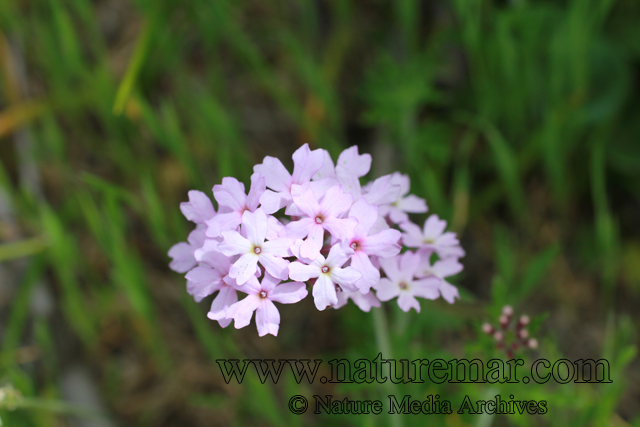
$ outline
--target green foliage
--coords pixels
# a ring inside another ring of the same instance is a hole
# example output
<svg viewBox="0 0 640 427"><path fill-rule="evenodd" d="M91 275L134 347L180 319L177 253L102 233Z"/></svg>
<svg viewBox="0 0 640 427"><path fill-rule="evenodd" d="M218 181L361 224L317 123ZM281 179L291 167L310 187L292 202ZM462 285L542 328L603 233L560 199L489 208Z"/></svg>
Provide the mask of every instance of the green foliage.
<svg viewBox="0 0 640 427"><path fill-rule="evenodd" d="M95 420L103 415L64 403L60 386L61 371L70 359L89 365L108 408L123 425L326 425L424 425L423 416L295 416L285 409L290 395L331 394L371 400L389 392L423 399L435 393L457 405L466 394L477 400L499 395L552 402L547 416L430 415L432 426L640 426L639 407L628 407L631 369L637 376L636 344L640 283L637 202L640 195L640 107L637 76L640 59L640 7L635 0L532 0L372 1L139 0L123 5L112 0L0 1L0 261L19 273L7 289L11 304L1 304L0 386L13 400L0 400L0 418L5 425L38 426L66 425L69 415ZM220 328L205 316L207 300L197 305L184 290L184 278L168 270L167 252L172 244L185 239L190 228L178 209L192 187L207 192L226 175L247 183L253 166L265 155L285 157L303 143L328 149L334 156L353 143L374 154L374 174L395 168L410 175L413 193L426 198L431 212L447 219L467 250L464 272L452 281L460 287L461 301L453 305L423 300L421 313L404 313L393 304L366 314L350 304L339 312L316 313L310 304L287 320L284 307L280 337L258 339L253 329ZM216 358L374 358L380 349L399 359L503 358L494 341L480 332L482 321L495 321L505 304L531 316L530 333L540 341L540 348L517 353L529 363L536 358L603 357L611 361L613 384L408 384L323 386L296 383L286 375L278 385L263 384L253 375L241 386L226 385L217 374ZM30 308L38 286L49 286L55 303L55 322ZM572 350L578 326L588 345Z"/></svg>

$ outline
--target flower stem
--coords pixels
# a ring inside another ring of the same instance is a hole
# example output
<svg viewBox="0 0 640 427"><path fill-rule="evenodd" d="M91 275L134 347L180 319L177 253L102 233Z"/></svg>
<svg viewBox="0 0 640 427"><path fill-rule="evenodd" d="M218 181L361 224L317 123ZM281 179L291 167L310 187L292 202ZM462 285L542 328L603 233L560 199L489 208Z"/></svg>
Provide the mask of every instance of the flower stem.
<svg viewBox="0 0 640 427"><path fill-rule="evenodd" d="M378 349L381 354L383 359L392 359L393 357L389 332L386 316L383 307L378 308L372 308L372 311L376 341ZM387 394L397 396L397 386L387 378L384 384ZM389 419L391 427L403 427L402 417L400 419L400 414L394 415L389 414Z"/></svg>

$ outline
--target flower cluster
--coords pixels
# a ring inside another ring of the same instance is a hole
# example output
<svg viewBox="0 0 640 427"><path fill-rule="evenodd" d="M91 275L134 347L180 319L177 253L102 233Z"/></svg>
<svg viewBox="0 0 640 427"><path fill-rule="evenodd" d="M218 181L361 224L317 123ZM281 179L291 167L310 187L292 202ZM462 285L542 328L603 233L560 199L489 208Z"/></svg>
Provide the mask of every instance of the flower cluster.
<svg viewBox="0 0 640 427"><path fill-rule="evenodd" d="M371 167L371 155L359 154L357 146L342 151L335 166L327 150L312 150L305 144L293 154L294 167L292 175L278 159L268 156L254 168L249 191L236 178L224 177L221 184L213 186L213 194L218 206L217 213L209 197L199 191L189 191L189 201L181 204L181 209L186 218L196 224L187 241L176 244L169 251L171 269L186 274L188 292L198 301L217 292L207 316L225 327L234 319L236 329L248 325L254 312L259 335L277 334L281 318L274 302L285 304L296 303L307 296L310 285L317 310L342 307L350 299L365 312L397 296L401 310L421 309L416 297L435 299L441 296L451 304L458 295L457 289L446 281L446 277L456 274L463 268L458 260L464 253L454 232L445 232L446 222L435 215L429 216L422 228L411 222L407 214L428 212L425 200L409 194L409 178L399 173L383 176L364 186L359 182ZM238 291L247 296L238 302ZM410 248L401 254L403 247Z"/></svg>
<svg viewBox="0 0 640 427"><path fill-rule="evenodd" d="M505 355L510 359L514 359L514 352L522 346L527 348L534 349L538 348L538 342L535 338L531 338L526 328L530 322L530 318L526 314L521 316L515 324L512 323L514 312L512 306L507 305L502 308L501 313L498 319L499 328L494 328L494 326L487 322L482 325L482 331L486 334L492 336L496 344L496 348L500 349L505 351ZM511 332L512 338L512 342L507 342L507 335Z"/></svg>

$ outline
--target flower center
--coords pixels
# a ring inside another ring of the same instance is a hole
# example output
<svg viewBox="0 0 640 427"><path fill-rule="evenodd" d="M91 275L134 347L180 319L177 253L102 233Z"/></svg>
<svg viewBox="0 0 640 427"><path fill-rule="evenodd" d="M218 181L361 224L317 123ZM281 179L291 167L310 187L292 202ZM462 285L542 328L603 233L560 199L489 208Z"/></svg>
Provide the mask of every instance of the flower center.
<svg viewBox="0 0 640 427"><path fill-rule="evenodd" d="M260 254L262 250L261 249L261 248L256 246L255 248L254 246L254 250L253 250L255 254Z"/></svg>
<svg viewBox="0 0 640 427"><path fill-rule="evenodd" d="M325 274L329 272L330 270L330 268L326 265L321 268L322 273L326 273Z"/></svg>
<svg viewBox="0 0 640 427"><path fill-rule="evenodd" d="M407 283L403 281L404 282L400 282L399 285L400 289L406 290L408 287Z"/></svg>
<svg viewBox="0 0 640 427"><path fill-rule="evenodd" d="M317 216L315 219L316 224L322 224L323 222L323 218L321 216Z"/></svg>
<svg viewBox="0 0 640 427"><path fill-rule="evenodd" d="M263 289L259 294L260 298L264 299L265 298L267 297L267 291L266 293Z"/></svg>
<svg viewBox="0 0 640 427"><path fill-rule="evenodd" d="M354 241L350 246L354 251L358 250L360 246L359 247L359 243Z"/></svg>
<svg viewBox="0 0 640 427"><path fill-rule="evenodd" d="M431 244L433 244L435 240L432 238L425 238L424 241L424 243Z"/></svg>

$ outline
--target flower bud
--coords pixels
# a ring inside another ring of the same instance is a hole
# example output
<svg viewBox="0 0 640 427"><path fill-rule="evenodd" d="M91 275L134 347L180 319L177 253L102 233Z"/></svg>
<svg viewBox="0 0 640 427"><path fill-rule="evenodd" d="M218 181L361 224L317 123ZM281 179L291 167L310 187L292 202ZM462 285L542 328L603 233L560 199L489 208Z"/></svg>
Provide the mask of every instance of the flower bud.
<svg viewBox="0 0 640 427"><path fill-rule="evenodd" d="M506 329L509 322L509 317L505 315L501 315L499 318L499 322L502 328L505 329Z"/></svg>
<svg viewBox="0 0 640 427"><path fill-rule="evenodd" d="M513 308L509 305L505 305L502 309L502 314L508 317L511 317L513 314Z"/></svg>
<svg viewBox="0 0 640 427"><path fill-rule="evenodd" d="M482 330L485 334L490 335L494 333L495 331L492 325L488 323L485 322L482 326Z"/></svg>

